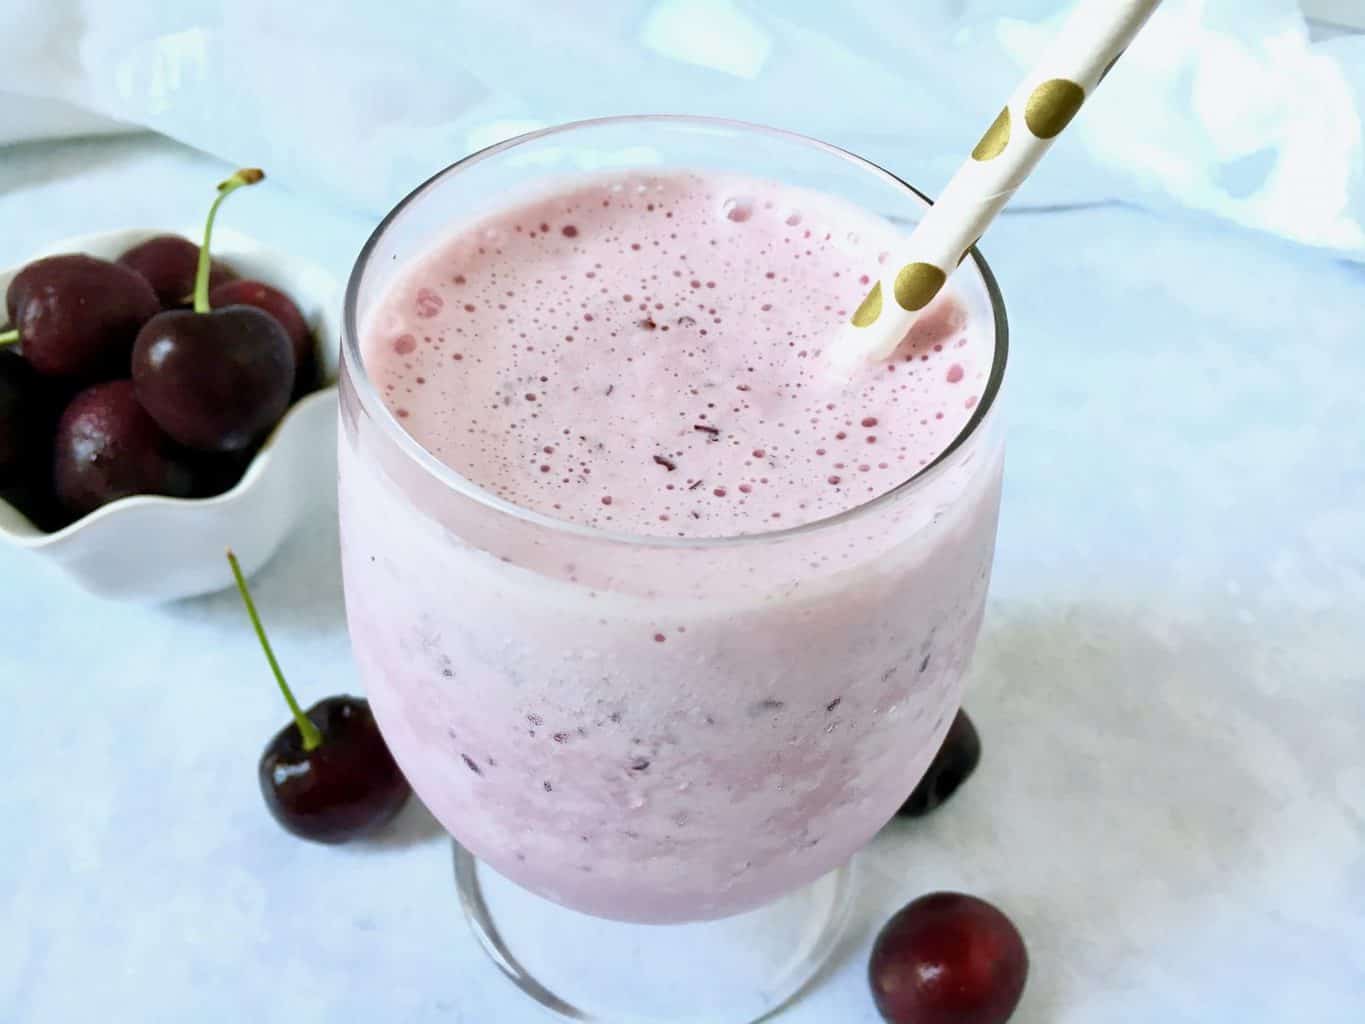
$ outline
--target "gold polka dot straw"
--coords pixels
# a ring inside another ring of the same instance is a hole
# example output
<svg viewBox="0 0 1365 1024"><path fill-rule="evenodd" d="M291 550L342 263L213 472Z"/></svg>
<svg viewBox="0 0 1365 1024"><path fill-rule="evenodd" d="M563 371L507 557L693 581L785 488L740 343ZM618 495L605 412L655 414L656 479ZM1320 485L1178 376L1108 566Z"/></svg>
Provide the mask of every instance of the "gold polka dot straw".
<svg viewBox="0 0 1365 1024"><path fill-rule="evenodd" d="M847 365L889 357L905 336L919 311L933 299L949 276L1040 160L1157 7L1161 0L1082 0L1040 62L1022 82L909 238L899 259L887 262L892 269L875 284L852 316L846 335L833 347L836 358Z"/></svg>

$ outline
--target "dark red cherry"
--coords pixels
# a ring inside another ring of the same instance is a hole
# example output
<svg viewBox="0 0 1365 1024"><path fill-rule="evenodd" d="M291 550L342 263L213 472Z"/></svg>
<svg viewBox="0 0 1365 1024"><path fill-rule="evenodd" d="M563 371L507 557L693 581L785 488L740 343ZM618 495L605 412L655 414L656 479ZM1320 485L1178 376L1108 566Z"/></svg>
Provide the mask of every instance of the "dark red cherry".
<svg viewBox="0 0 1365 1024"><path fill-rule="evenodd" d="M896 813L900 816L918 817L928 813L947 801L976 768L981 756L980 740L973 723L964 711L959 710L929 768L909 797Z"/></svg>
<svg viewBox="0 0 1365 1024"><path fill-rule="evenodd" d="M221 453L189 453L194 474L194 498L204 498L216 496L232 489L241 479L259 450L255 445L240 451Z"/></svg>
<svg viewBox="0 0 1365 1024"><path fill-rule="evenodd" d="M157 494L187 498L193 489L193 475L183 456L138 403L131 381L123 380L97 384L77 394L64 411L57 426L53 457L53 480L56 497L69 513L79 517L122 497L140 494Z"/></svg>
<svg viewBox="0 0 1365 1024"><path fill-rule="evenodd" d="M0 498L16 508L42 531L53 532L73 520L56 499L53 487L53 451L57 422L69 401L80 389L71 378L42 377L34 373L13 345L0 348Z"/></svg>
<svg viewBox="0 0 1365 1024"><path fill-rule="evenodd" d="M1028 956L1022 937L1011 921L992 905L973 896L952 892L937 892L918 898L893 915L874 941L869 966L869 981L878 1010L889 1024L1004 1024L1013 1013L1021 997L1028 975Z"/></svg>
<svg viewBox="0 0 1365 1024"><path fill-rule="evenodd" d="M208 452L243 451L261 439L279 420L288 407L295 374L292 342L275 317L255 307L240 304L211 309L208 290L210 245L214 219L223 200L236 189L263 180L259 169L242 169L221 184L208 215L196 274L193 310L170 310L157 314L138 332L132 355L132 374L139 400L166 433L185 447Z"/></svg>
<svg viewBox="0 0 1365 1024"><path fill-rule="evenodd" d="M183 446L207 452L230 452L244 449L263 438L288 409L294 373L291 345L281 326L265 312L250 306L231 306L203 313L185 309L162 312L149 321L139 333L133 350L132 373L139 400L166 433Z"/></svg>
<svg viewBox="0 0 1365 1024"><path fill-rule="evenodd" d="M151 285L162 307L168 309L184 307L191 304L200 247L182 236L166 234L155 236L129 249L119 256L117 262L136 271ZM233 280L236 275L228 268L215 260L210 269L210 289Z"/></svg>
<svg viewBox="0 0 1365 1024"><path fill-rule="evenodd" d="M270 740L258 763L258 779L267 807L280 824L295 835L320 842L337 843L377 830L395 816L410 796L410 788L389 751L366 700L348 696L329 697L315 704L306 714L300 710L275 658L235 556L228 551L228 558L235 582L275 679L295 719Z"/></svg>
<svg viewBox="0 0 1365 1024"><path fill-rule="evenodd" d="M411 791L385 743L366 700L348 696L328 697L309 708L305 716L318 730L319 745L309 750L296 722L285 726L271 741L261 756L258 773L262 794L273 816L289 831L304 838L335 843L368 833L384 825L399 812Z"/></svg>
<svg viewBox="0 0 1365 1024"><path fill-rule="evenodd" d="M37 395L41 383L32 369L13 346L0 347L0 486L9 486L18 482L25 468L34 461L35 453L46 441L37 403Z"/></svg>
<svg viewBox="0 0 1365 1024"><path fill-rule="evenodd" d="M61 507L52 489L50 466L46 466L43 470L28 468L18 481L0 488L0 499L14 507L36 527L43 532L56 532L74 521L74 517Z"/></svg>
<svg viewBox="0 0 1365 1024"><path fill-rule="evenodd" d="M255 280L238 279L211 288L209 299L211 308L233 305L247 305L262 309L276 319L290 338L296 367L303 367L312 356L313 339L307 323L297 306L285 293L271 286Z"/></svg>
<svg viewBox="0 0 1365 1024"><path fill-rule="evenodd" d="M137 272L119 264L82 254L63 254L30 262L12 280L6 294L7 311L25 359L39 374L77 376L125 376L129 351L140 327L161 308L150 285Z"/></svg>

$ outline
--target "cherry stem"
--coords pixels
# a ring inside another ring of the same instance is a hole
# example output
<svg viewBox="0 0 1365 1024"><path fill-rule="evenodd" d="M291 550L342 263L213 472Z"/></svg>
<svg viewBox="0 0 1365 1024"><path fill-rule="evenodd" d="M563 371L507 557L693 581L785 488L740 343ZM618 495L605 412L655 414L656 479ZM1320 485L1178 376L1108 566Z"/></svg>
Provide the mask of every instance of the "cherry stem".
<svg viewBox="0 0 1365 1024"><path fill-rule="evenodd" d="M196 313L205 313L211 310L208 297L211 261L210 250L211 235L218 208L226 197L241 187L257 183L265 178L264 172L257 168L245 168L237 171L217 186L218 194L211 206L206 220L203 240L198 259L193 297L193 308Z"/></svg>
<svg viewBox="0 0 1365 1024"><path fill-rule="evenodd" d="M15 343L20 340L20 333L18 327L8 331L0 332L0 347Z"/></svg>
<svg viewBox="0 0 1365 1024"><path fill-rule="evenodd" d="M284 677L267 637L234 552L229 549L226 554L235 580L236 586L268 662L302 737L305 751L312 751L322 744L322 736L316 725L303 713L295 699Z"/></svg>

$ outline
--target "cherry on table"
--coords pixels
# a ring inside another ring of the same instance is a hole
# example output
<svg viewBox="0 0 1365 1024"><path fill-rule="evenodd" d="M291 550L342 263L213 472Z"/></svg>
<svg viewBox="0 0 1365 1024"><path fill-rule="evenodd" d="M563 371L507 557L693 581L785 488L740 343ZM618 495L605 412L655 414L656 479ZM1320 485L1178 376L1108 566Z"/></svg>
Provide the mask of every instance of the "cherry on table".
<svg viewBox="0 0 1365 1024"><path fill-rule="evenodd" d="M981 754L981 743L974 725L964 710L959 710L930 766L907 800L897 811L897 816L920 817L939 807L949 799L977 767Z"/></svg>
<svg viewBox="0 0 1365 1024"><path fill-rule="evenodd" d="M120 498L140 494L156 494L187 498L193 490L193 475L183 453L179 452L137 401L132 383L126 379L93 385L75 396L63 413L57 427L53 453L53 479L56 497L70 514L79 517Z"/></svg>
<svg viewBox="0 0 1365 1024"><path fill-rule="evenodd" d="M126 375L128 353L140 328L161 309L155 293L143 277L124 265L82 254L61 254L33 261L21 269L7 288L6 306L12 329L0 335L0 344L19 340L24 358L40 374L54 376Z"/></svg>
<svg viewBox="0 0 1365 1024"><path fill-rule="evenodd" d="M956 892L934 892L908 903L888 921L876 938L869 962L869 981L878 1010L889 1024L1002 1024L1010 1018L1021 997L1028 975L1028 954L1018 929L1001 911L979 898Z"/></svg>
<svg viewBox="0 0 1365 1024"><path fill-rule="evenodd" d="M206 220L204 243L200 249L192 310L168 310L155 315L139 331L133 348L132 374L139 400L164 431L180 444L200 451L225 452L242 450L256 442L278 422L288 407L295 373L292 344L284 328L272 316L252 306L234 305L211 309L209 299L210 246L213 223L222 200L238 188L258 182L264 177L258 169L242 169L222 183Z"/></svg>
<svg viewBox="0 0 1365 1024"><path fill-rule="evenodd" d="M261 792L272 815L286 830L305 839L336 844L376 830L398 814L411 790L384 741L366 700L342 695L322 700L303 713L287 684L270 645L234 553L228 551L228 559L240 595L278 686L295 719L273 738L262 753L257 769Z"/></svg>
<svg viewBox="0 0 1365 1024"><path fill-rule="evenodd" d="M289 831L304 838L335 844L374 831L392 819L403 806L411 790L387 749L366 699L349 696L334 696L315 703L305 714L320 736L319 745L311 750L296 724L291 723L276 735L263 753L258 770L261 790L273 815Z"/></svg>
<svg viewBox="0 0 1365 1024"><path fill-rule="evenodd" d="M163 308L168 309L183 307L191 302L200 250L196 244L179 235L164 234L155 236L127 250L118 257L117 262L137 272L149 283ZM210 289L232 281L236 275L227 267L214 260L210 272Z"/></svg>

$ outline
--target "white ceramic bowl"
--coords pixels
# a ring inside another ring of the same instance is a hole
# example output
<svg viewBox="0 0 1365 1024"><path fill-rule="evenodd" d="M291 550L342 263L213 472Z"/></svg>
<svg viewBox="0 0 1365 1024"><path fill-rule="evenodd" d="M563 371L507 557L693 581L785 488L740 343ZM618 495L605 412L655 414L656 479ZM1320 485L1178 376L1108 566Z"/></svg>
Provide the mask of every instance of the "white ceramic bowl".
<svg viewBox="0 0 1365 1024"><path fill-rule="evenodd" d="M313 330L326 386L292 405L233 489L208 499L181 499L158 496L133 496L110 503L57 532L43 533L10 504L0 500L0 542L26 549L59 565L77 583L100 596L133 601L163 601L214 591L232 584L224 549L232 546L248 574L265 564L291 530L312 514L321 514L335 487L336 387L340 292L337 282L318 266L263 246L248 237L218 228L213 239L214 256L231 265L240 276L258 279L282 289L295 300ZM134 245L167 229L129 229L65 239L45 247L31 258L66 252L83 252L111 260ZM0 271L0 296L22 265ZM194 240L203 230L198 225L178 233Z"/></svg>

